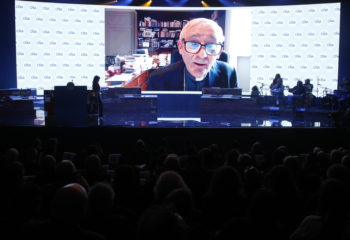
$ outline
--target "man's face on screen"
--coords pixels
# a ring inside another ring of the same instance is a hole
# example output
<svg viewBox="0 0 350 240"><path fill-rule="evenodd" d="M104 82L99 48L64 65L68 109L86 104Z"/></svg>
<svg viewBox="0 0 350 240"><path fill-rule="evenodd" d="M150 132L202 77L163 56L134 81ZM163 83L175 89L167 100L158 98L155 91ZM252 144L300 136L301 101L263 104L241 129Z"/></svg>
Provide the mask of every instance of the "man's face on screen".
<svg viewBox="0 0 350 240"><path fill-rule="evenodd" d="M197 78L204 78L210 70L213 65L220 54L216 55L212 55L208 54L204 46L201 46L199 52L195 53L190 53L189 51L191 46L191 42L198 43L203 45L207 44L218 43L214 27L209 24L205 23L199 23L188 28L183 37L183 39L178 40L178 46L179 52L182 56L182 57L187 69L191 75Z"/></svg>

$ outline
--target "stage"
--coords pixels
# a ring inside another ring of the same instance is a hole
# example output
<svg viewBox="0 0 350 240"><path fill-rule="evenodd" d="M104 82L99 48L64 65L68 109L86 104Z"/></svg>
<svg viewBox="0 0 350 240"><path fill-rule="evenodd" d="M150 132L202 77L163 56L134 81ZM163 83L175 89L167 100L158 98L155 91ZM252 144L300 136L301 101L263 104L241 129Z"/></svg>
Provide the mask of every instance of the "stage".
<svg viewBox="0 0 350 240"><path fill-rule="evenodd" d="M24 97L22 93L13 93L20 95L8 97L2 97L1 117L0 124L4 126L41 126L86 127L110 127L165 128L286 128L331 128L338 127L340 121L335 117L338 110L333 103L325 100L325 98L315 98L312 105L308 108L293 105L290 95L286 96L282 104L278 106L272 105L272 96L261 96L257 98L252 98L247 95L228 95L202 94L198 92L143 92L133 89L121 93L114 89L108 90L102 94L103 112L103 117L99 117L96 111L91 111L91 92L83 89L81 98L88 101L77 101L77 96L81 93L75 93L69 97L69 95L63 95L64 100L60 105L58 99L54 98L53 91L46 91L44 95L28 94Z"/></svg>
<svg viewBox="0 0 350 240"><path fill-rule="evenodd" d="M226 95L208 95L196 93L169 93L139 92L131 94L108 92L102 93L103 117L99 117L96 111L91 111L90 91L81 91L84 101L80 102L73 98L80 94L64 95L63 105L57 103L58 97L49 90L45 95L41 95L19 92L11 93L14 97L1 97L1 122L0 126L3 137L1 144L2 149L21 144L25 144L37 137L44 139L55 137L62 141L64 150L69 150L71 146L78 145L84 146L93 142L98 142L104 145L107 150L112 152L131 151L137 139L141 138L153 146L157 146L162 138L166 138L176 146L182 146L191 142L195 143L199 146L207 146L215 142L228 149L238 144L241 148L247 150L254 141L261 141L273 147L283 144L306 151L311 150L315 145L327 148L348 145L349 127L339 125L339 109L333 107L337 105L323 98L316 98L310 108L297 108L286 98L282 105L278 106L271 105L271 96L262 96L254 100L248 96Z"/></svg>

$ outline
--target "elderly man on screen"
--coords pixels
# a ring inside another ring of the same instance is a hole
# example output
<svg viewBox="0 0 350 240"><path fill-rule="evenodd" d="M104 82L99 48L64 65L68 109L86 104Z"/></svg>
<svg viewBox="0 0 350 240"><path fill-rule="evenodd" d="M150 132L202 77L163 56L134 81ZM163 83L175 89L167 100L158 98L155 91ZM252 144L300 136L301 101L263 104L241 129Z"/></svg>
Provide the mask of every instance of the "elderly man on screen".
<svg viewBox="0 0 350 240"><path fill-rule="evenodd" d="M216 22L205 18L196 18L187 23L182 30L177 45L179 52L182 57L182 61L177 62L168 66L155 71L149 76L147 90L176 91L201 91L203 87L210 87L233 88L237 87L236 70L223 61L217 61L222 51L223 47L224 37L222 29Z"/></svg>

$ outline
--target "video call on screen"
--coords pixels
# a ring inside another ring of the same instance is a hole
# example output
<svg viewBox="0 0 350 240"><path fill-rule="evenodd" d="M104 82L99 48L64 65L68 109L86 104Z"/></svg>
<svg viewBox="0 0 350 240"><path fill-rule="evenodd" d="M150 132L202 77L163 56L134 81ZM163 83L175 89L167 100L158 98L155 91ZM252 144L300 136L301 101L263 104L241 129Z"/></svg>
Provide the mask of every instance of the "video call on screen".
<svg viewBox="0 0 350 240"><path fill-rule="evenodd" d="M280 73L286 85L293 87L298 79L303 81L308 77L314 85L315 95L321 96L325 92L330 93L337 88L338 76L339 43L340 31L340 2L330 4L318 4L262 7L247 7L221 8L217 11L224 12L225 49L230 55L229 63L237 69L239 87L247 92L256 84L264 93L268 93L268 87L276 73ZM17 88L35 88L39 90L50 89L58 85L65 85L69 81L73 80L76 85L85 85L90 86L94 75L98 75L104 78L106 69L106 12L113 11L113 14L122 14L128 10L135 10L135 7L120 7L93 5L48 3L24 1L16 1L16 48L17 70ZM164 11L189 11L185 8L151 8L147 10L136 8L136 13L144 15L151 11L153 16ZM137 39L132 39L132 43L137 47ZM204 11L203 7L196 10ZM211 13L215 10L208 8Z"/></svg>

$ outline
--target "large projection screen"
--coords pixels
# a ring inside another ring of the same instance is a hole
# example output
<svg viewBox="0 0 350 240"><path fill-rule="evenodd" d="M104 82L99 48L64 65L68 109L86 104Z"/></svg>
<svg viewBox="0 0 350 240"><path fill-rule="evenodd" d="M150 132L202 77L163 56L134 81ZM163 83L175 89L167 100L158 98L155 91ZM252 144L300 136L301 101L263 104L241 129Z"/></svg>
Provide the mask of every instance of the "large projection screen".
<svg viewBox="0 0 350 240"><path fill-rule="evenodd" d="M150 8L138 7L120 7L93 5L49 3L24 1L15 1L16 7L16 36L17 88L35 88L39 90L50 89L58 85L65 85L69 80L78 85L86 85L89 89L94 75L98 75L104 78L106 69L106 36L105 15L107 11L112 11L116 14L130 10L138 12L143 11L163 12L168 11L192 11L196 10L219 11L225 11L225 50L229 52L230 58L229 64L237 69L239 86L247 93L255 84L265 94L269 94L268 87L276 73L280 73L284 80L284 84L291 87L295 85L297 80L311 79L314 89L315 96L321 96L327 93L331 93L337 88L338 76L340 13L340 3L263 7L197 8L184 8L154 7ZM130 40L137 48L135 39ZM102 86L106 83L101 81Z"/></svg>

